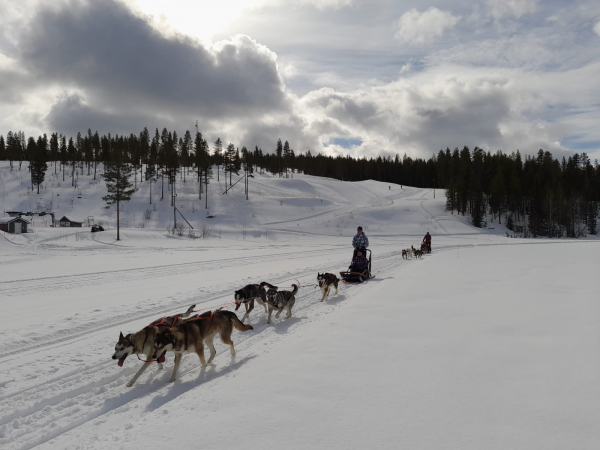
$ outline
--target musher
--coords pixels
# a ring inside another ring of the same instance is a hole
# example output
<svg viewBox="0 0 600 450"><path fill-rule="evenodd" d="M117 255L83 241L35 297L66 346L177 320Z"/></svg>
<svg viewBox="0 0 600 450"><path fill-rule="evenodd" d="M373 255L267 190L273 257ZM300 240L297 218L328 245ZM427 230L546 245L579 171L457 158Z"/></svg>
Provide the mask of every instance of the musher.
<svg viewBox="0 0 600 450"><path fill-rule="evenodd" d="M427 232L423 239L422 244L425 244L427 248L428 253L431 253L431 242L432 238L429 232Z"/></svg>
<svg viewBox="0 0 600 450"><path fill-rule="evenodd" d="M363 255L366 254L366 249L369 245L369 241L366 235L363 231L362 226L357 227L357 233L352 240L352 244L354 248L353 258L357 256L357 251L361 251Z"/></svg>

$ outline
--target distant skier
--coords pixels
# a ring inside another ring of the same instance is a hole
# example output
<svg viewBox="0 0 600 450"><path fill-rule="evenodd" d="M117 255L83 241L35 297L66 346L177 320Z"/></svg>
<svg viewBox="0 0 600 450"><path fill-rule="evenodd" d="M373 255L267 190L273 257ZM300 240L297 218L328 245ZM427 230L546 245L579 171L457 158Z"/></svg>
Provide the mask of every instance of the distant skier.
<svg viewBox="0 0 600 450"><path fill-rule="evenodd" d="M369 245L369 241L367 236L363 233L362 226L357 227L357 233L354 237L352 243L354 248L354 252L353 257L356 257L359 250L364 254L366 253L366 249Z"/></svg>

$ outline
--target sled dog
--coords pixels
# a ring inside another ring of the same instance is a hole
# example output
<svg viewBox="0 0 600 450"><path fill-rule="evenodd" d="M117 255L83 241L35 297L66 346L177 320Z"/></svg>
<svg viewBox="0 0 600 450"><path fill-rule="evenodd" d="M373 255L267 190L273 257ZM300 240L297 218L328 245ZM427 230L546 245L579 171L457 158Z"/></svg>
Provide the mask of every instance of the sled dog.
<svg viewBox="0 0 600 450"><path fill-rule="evenodd" d="M179 324L186 318L189 317L196 305L191 305L185 313L179 315L164 317L156 320L141 330L136 333L131 333L124 336L121 331L112 359L118 359L118 364L121 368L125 360L129 355L145 355L144 364L127 384L130 388L142 374L150 365L154 361L158 362L159 369L162 369L165 358L164 351L156 357L151 358L154 352L154 348L156 336L162 331Z"/></svg>
<svg viewBox="0 0 600 450"><path fill-rule="evenodd" d="M408 253L406 249L402 249L402 258L404 259L408 259Z"/></svg>
<svg viewBox="0 0 600 450"><path fill-rule="evenodd" d="M293 283L293 291L278 291L276 287L272 287L267 290L268 310L268 317L267 324L270 324L272 314L273 310L277 310L276 318L280 316L281 312L285 309L287 309L286 319L292 316L292 308L295 302L295 295L298 291L298 286Z"/></svg>
<svg viewBox="0 0 600 450"><path fill-rule="evenodd" d="M175 381L183 354L190 353L196 353L200 360L201 366L204 367L211 363L216 355L216 351L213 342L215 335L219 334L222 342L230 347L231 356L235 355L234 343L231 339L231 334L234 327L239 331L253 330L252 326L243 324L234 312L223 310L215 310L194 316L176 326L162 330L155 338L154 345L153 358L168 351L173 351L175 355L174 369L169 382ZM205 360L204 351L204 341L210 349L210 355L208 361Z"/></svg>
<svg viewBox="0 0 600 450"><path fill-rule="evenodd" d="M421 259L423 254L423 251L421 250L414 250L414 253L415 257Z"/></svg>
<svg viewBox="0 0 600 450"><path fill-rule="evenodd" d="M321 301L322 303L327 296L328 298L332 286L335 287L335 294L338 295L338 286L339 280L336 275L329 273L318 273L317 278L318 283L323 295Z"/></svg>
<svg viewBox="0 0 600 450"><path fill-rule="evenodd" d="M254 302L255 300L264 307L265 313L267 313L266 298L266 291L265 286L273 286L263 281L261 284L250 284L235 292L234 297L236 305L235 308L236 312L240 308L241 304L244 304L246 312L240 322L244 322L254 308Z"/></svg>

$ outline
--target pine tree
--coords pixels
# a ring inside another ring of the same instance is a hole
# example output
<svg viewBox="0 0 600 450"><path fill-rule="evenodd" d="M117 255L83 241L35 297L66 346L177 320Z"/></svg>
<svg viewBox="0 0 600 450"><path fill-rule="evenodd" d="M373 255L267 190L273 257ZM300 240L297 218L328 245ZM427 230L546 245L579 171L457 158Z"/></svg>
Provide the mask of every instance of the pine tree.
<svg viewBox="0 0 600 450"><path fill-rule="evenodd" d="M595 235L598 233L597 214L598 216L598 205L596 201L589 202L588 211L587 223L588 233Z"/></svg>
<svg viewBox="0 0 600 450"><path fill-rule="evenodd" d="M1 134L0 136L0 161L2 161L6 159L6 154L5 141L3 136Z"/></svg>
<svg viewBox="0 0 600 450"><path fill-rule="evenodd" d="M59 156L59 147L58 134L56 133L52 133L50 140L49 147L50 152L49 157L50 161L54 161L55 172L55 176L57 172L57 163Z"/></svg>
<svg viewBox="0 0 600 450"><path fill-rule="evenodd" d="M277 157L278 161L278 171L280 178L281 176L281 161L283 150L281 139L278 139L277 143L276 152Z"/></svg>
<svg viewBox="0 0 600 450"><path fill-rule="evenodd" d="M40 185L44 182L47 169L47 159L46 140L40 136L35 146L28 148L28 155L30 162L29 166L31 173L32 186L37 184L37 193L39 194Z"/></svg>
<svg viewBox="0 0 600 450"><path fill-rule="evenodd" d="M18 153L17 142L12 131L8 131L6 139L6 146L5 150L6 154L6 157L9 161L11 172L13 168L13 161L18 158Z"/></svg>
<svg viewBox="0 0 600 450"><path fill-rule="evenodd" d="M224 166L225 172L229 172L229 186L233 185L232 184L232 172L236 171L235 162L235 147L231 142L227 147L224 156ZM227 192L227 184L226 186L226 194Z"/></svg>
<svg viewBox="0 0 600 450"><path fill-rule="evenodd" d="M290 157L290 146L288 141L286 140L283 147L283 156L285 173L285 177L288 178L288 173L287 171L289 163Z"/></svg>
<svg viewBox="0 0 600 450"><path fill-rule="evenodd" d="M60 151L61 170L63 174L63 181L65 181L65 173L64 166L68 159L67 147L66 140L66 136L62 135L60 137L60 143L61 141L59 153Z"/></svg>
<svg viewBox="0 0 600 450"><path fill-rule="evenodd" d="M217 165L217 170L218 182L219 180L219 168L222 161L222 143L219 137L214 143L213 148L213 157L215 165Z"/></svg>
<svg viewBox="0 0 600 450"><path fill-rule="evenodd" d="M199 132L197 132L194 142L194 147L195 151L194 156L194 164L197 169L197 180L199 184L199 199L203 198L202 197L202 176L203 172L207 173L206 182L206 189L208 182L208 173L210 170L210 158L208 152L208 146L207 141L202 138L202 134Z"/></svg>
<svg viewBox="0 0 600 450"><path fill-rule="evenodd" d="M69 160L71 164L72 174L72 186L75 186L74 180L75 178L75 167L77 155L77 151L75 147L74 142L72 138L70 138L68 142L67 152L68 156L68 160Z"/></svg>
<svg viewBox="0 0 600 450"><path fill-rule="evenodd" d="M132 174L133 169L131 165L124 160L124 156L120 148L113 156L113 161L105 163L104 177L108 193L109 194L101 198L106 202L107 209L116 203L117 215L117 241L120 240L120 203L129 201L135 190L129 180Z"/></svg>

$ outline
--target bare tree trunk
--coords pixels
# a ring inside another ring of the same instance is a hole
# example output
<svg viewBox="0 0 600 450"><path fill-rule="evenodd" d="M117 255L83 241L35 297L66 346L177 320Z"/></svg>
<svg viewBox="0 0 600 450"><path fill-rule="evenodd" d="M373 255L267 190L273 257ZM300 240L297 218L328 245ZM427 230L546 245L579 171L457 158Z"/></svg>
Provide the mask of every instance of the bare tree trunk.
<svg viewBox="0 0 600 450"><path fill-rule="evenodd" d="M121 240L120 239L120 220L119 201L117 197L117 241Z"/></svg>

